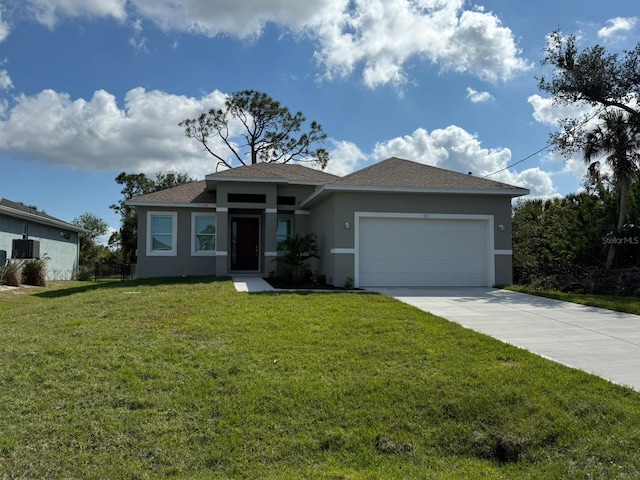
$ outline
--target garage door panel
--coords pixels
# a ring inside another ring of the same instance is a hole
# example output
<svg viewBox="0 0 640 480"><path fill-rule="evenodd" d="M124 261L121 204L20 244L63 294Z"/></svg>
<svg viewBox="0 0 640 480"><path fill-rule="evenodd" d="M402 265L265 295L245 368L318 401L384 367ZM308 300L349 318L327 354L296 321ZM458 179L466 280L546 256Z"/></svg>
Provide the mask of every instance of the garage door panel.
<svg viewBox="0 0 640 480"><path fill-rule="evenodd" d="M400 218L390 218L362 217L359 223L359 282L361 286L480 286L487 285L488 225L487 220Z"/></svg>

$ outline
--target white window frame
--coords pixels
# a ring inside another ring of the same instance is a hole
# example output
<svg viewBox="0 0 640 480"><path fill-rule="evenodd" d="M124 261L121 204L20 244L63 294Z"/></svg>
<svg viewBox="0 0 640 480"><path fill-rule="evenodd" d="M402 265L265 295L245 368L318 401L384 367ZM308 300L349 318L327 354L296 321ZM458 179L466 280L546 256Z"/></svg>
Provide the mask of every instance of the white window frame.
<svg viewBox="0 0 640 480"><path fill-rule="evenodd" d="M196 212L192 212L191 217L191 256L216 256L217 252L218 240L218 234L217 215L214 213ZM214 235L215 241L215 250L200 250L196 249L196 217L209 217L215 219L216 227L216 231Z"/></svg>
<svg viewBox="0 0 640 480"><path fill-rule="evenodd" d="M165 211L147 211L147 231L146 252L147 256L177 256L177 212ZM169 250L154 250L153 246L152 217L171 217L171 236L172 248Z"/></svg>

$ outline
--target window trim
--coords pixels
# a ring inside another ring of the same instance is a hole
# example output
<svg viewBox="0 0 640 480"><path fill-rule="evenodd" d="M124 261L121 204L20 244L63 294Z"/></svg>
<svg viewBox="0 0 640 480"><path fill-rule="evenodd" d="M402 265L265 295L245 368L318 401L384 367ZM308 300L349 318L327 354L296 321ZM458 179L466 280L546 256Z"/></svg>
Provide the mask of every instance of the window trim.
<svg viewBox="0 0 640 480"><path fill-rule="evenodd" d="M167 211L147 211L147 228L146 251L147 256L177 256L177 212ZM172 248L169 250L153 250L153 242L152 219L154 217L171 217L171 236Z"/></svg>
<svg viewBox="0 0 640 480"><path fill-rule="evenodd" d="M191 245L191 256L216 256L217 252L218 240L218 233L217 216L215 213L205 212L192 212L191 217L191 235L190 239ZM215 241L215 250L196 250L196 217L211 217L215 219L216 227L216 231L214 235Z"/></svg>

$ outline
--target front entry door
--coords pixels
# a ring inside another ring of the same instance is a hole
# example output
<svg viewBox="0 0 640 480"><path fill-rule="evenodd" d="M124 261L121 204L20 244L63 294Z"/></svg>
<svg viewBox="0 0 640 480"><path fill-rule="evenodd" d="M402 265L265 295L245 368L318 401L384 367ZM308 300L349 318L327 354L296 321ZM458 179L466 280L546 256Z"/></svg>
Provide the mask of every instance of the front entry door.
<svg viewBox="0 0 640 480"><path fill-rule="evenodd" d="M231 232L232 236L231 241L231 270L238 270L255 271L259 269L259 218L255 217L240 217L231 219Z"/></svg>

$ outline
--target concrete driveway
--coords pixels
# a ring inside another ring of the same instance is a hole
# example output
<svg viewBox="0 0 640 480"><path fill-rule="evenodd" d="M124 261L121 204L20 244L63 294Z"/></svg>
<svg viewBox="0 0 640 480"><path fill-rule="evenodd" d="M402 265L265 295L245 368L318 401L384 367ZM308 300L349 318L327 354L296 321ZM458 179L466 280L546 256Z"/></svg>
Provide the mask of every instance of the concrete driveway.
<svg viewBox="0 0 640 480"><path fill-rule="evenodd" d="M621 385L626 385L640 392L640 316L579 305L500 289L482 288L393 288L385 287L367 289L387 295L476 331L558 362L599 376Z"/></svg>

